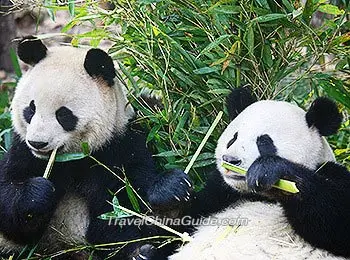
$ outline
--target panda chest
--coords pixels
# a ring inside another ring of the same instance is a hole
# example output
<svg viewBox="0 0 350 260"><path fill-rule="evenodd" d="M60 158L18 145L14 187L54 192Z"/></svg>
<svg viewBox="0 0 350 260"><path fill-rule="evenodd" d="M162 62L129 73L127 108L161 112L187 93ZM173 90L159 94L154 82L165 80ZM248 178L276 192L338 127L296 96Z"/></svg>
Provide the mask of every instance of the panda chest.
<svg viewBox="0 0 350 260"><path fill-rule="evenodd" d="M41 240L43 246L48 243L51 247L55 245L59 248L65 245L79 244L83 244L85 241L85 237L89 224L89 213L86 201L84 199L73 194L66 194L60 201L52 218L50 222L47 230Z"/></svg>
<svg viewBox="0 0 350 260"><path fill-rule="evenodd" d="M210 229L213 233L211 237L215 237L215 240L219 242L228 238L231 242L233 241L237 244L243 244L250 243L253 241L263 241L264 239L275 240L284 243L291 243L291 238L295 236L292 228L284 215L283 209L280 204L261 202L256 202L246 201L232 206L219 213L210 217L208 221L217 221L217 226L209 225L208 232ZM200 230L204 229L208 226L202 226Z"/></svg>
<svg viewBox="0 0 350 260"><path fill-rule="evenodd" d="M230 207L221 212L211 216L207 219L207 223L202 224L194 235L194 243L191 251L200 252L202 259L239 259L259 256L264 256L268 259L277 257L283 249L293 248L295 243L299 243L300 239L289 224L283 213L283 209L279 204L275 204L263 202L241 202Z"/></svg>

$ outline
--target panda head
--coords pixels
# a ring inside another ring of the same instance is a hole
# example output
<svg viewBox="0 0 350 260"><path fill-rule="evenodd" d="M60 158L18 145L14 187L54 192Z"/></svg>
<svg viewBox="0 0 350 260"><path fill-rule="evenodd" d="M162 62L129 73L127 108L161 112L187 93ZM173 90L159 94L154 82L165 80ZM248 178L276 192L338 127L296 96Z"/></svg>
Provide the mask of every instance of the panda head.
<svg viewBox="0 0 350 260"><path fill-rule="evenodd" d="M18 44L18 56L24 62L32 66L30 70L21 78L16 89L12 104L12 115L14 130L27 145L35 156L39 157L48 155L53 149L58 148L60 153L81 151L81 142L87 142L93 151L101 148L112 139L115 134L122 135L128 121L133 114L133 110L128 104L122 84L114 82L116 74L113 62L110 56L100 49L82 49L71 47L55 47L49 49L39 40L33 37L27 37Z"/></svg>
<svg viewBox="0 0 350 260"><path fill-rule="evenodd" d="M316 171L317 166L326 161L335 161L331 148L323 136L327 136L336 133L341 123L342 118L334 102L326 98L319 98L314 101L308 111L306 112L297 106L286 102L268 100L255 102L255 100L248 89L242 88L236 89L228 96L228 110L231 121L220 137L217 144L216 153L217 168L222 174L226 182L234 188L240 191L247 191L245 176L234 173L225 169L221 166L224 161L248 169L253 162L260 156L261 149L270 149L272 153ZM267 148L263 147L266 142L270 144Z"/></svg>

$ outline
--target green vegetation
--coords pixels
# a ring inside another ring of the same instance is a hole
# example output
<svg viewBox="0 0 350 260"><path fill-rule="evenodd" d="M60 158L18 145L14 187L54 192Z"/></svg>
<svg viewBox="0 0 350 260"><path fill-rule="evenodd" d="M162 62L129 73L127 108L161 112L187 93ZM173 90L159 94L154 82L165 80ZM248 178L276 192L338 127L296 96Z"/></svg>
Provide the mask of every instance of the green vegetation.
<svg viewBox="0 0 350 260"><path fill-rule="evenodd" d="M107 11L90 2L81 6L75 6L72 21L66 25L62 32L67 33L71 27L89 21L93 27L90 32L79 35L72 35L72 44L78 44L81 39L90 39L90 45L97 46L101 39L108 39L114 43L109 53L119 62L123 77L126 79L133 105L139 109L142 122L150 130L148 141L152 147L161 168L186 167L218 112L225 109L224 98L231 88L250 83L258 97L293 101L302 106L307 106L316 96L327 95L338 101L346 117L346 121L338 135L330 139L340 162L349 164L349 140L350 136L348 114L350 107L349 80L345 80L349 75L350 50L349 43L349 6L344 3L338 3L340 8L322 1L308 1L304 7L299 1L271 1L267 0L243 1L147 1L142 1L114 1L115 9ZM197 184L201 183L203 170L214 164L213 153L218 138L227 121L225 117L212 135L190 171ZM165 108L153 110L137 100L146 88L161 96ZM317 27L311 25L311 17L317 12L322 12L322 24ZM115 34L115 25L120 25L121 33ZM51 6L53 14L57 7ZM102 21L97 25L96 20Z"/></svg>
<svg viewBox="0 0 350 260"><path fill-rule="evenodd" d="M72 45L77 46L84 40L89 40L90 45L97 47L103 39L113 42L109 52L119 64L120 70L119 76L126 82L131 103L138 109L140 123L149 130L148 141L160 169L180 168L185 169L220 111L224 111L224 115L206 143L190 170L190 174L198 190L205 180L205 173L214 166L214 153L216 141L228 122L225 106L225 97L231 89L248 83L259 98L285 100L295 103L302 107L306 107L318 96L326 95L337 101L345 119L339 134L328 139L334 149L338 161L350 167L350 129L349 125L350 99L350 10L349 1L306 0L305 6L298 0L221 0L217 1L191 0L129 0L112 1L114 6L111 10L102 9L96 1L88 0L84 2L45 0L40 7L54 19L56 11L65 10L71 14L71 21L62 29L62 34L70 36ZM4 83L0 93L0 137L2 154L8 148L10 143L10 131L9 96L15 86L15 81L22 75L13 53L13 58L16 75L13 83ZM142 101L141 95L147 91L161 98L164 107L151 107ZM88 25L89 31L81 34L71 34L70 29L78 25ZM316 27L313 20L316 14L320 18ZM56 36L51 34L38 36L44 38Z"/></svg>
<svg viewBox="0 0 350 260"><path fill-rule="evenodd" d="M349 65L350 61L349 4L345 1L338 1L336 6L320 0L307 0L305 6L298 1L250 0L193 1L183 0L166 1L154 0L126 1L113 1L113 10L104 10L94 1L86 1L78 5L71 1L66 5L53 1L44 1L42 8L46 8L53 19L57 10L68 10L73 18L62 30L63 34L71 36L73 45L77 45L83 40L89 39L92 46L98 46L101 40L108 39L113 43L110 53L120 65L121 75L126 81L131 102L139 111L141 121L150 131L147 140L152 148L160 168L185 168L219 111L225 110L225 98L230 89L245 84L250 84L258 98L268 98L292 101L305 108L316 96L327 95L336 100L344 113L346 120L339 134L329 139L340 162L350 165L350 135L348 114L350 107L350 96ZM227 122L226 114L209 139L190 171L192 177L198 185L203 181L203 174L214 162L214 151L217 139ZM147 106L140 98L145 89L161 97L164 107L160 109ZM69 30L74 26L88 23L90 31L80 34L69 34ZM0 119L2 129L8 129L8 115L6 111ZM313 27L311 18L317 13L321 19L321 25ZM7 98L0 105L6 106Z"/></svg>

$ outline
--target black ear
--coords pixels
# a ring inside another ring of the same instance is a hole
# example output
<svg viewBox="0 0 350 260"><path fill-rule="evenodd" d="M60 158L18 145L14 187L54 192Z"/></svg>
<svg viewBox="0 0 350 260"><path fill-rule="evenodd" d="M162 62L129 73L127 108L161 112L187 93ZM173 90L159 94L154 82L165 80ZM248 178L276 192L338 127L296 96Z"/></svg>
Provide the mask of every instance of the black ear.
<svg viewBox="0 0 350 260"><path fill-rule="evenodd" d="M320 97L315 100L311 105L309 109L306 114L306 120L309 127L313 126L317 128L319 132L322 136L326 136L334 134L338 131L342 121L342 116L337 107L336 103L329 99L325 97Z"/></svg>
<svg viewBox="0 0 350 260"><path fill-rule="evenodd" d="M232 92L228 95L227 100L227 106L230 120L232 120L236 118L244 109L253 103L256 102L256 99L252 94L249 88L247 87L243 87L241 88L237 88L232 90Z"/></svg>
<svg viewBox="0 0 350 260"><path fill-rule="evenodd" d="M87 54L85 58L84 67L88 74L92 77L101 77L107 82L109 86L113 86L114 84L114 78L116 75L114 66L112 58L105 52L103 50L99 49L90 49L87 53Z"/></svg>
<svg viewBox="0 0 350 260"><path fill-rule="evenodd" d="M45 58L47 53L47 49L45 45L44 45L42 41L33 36L27 36L22 39L19 43L17 48L17 52L20 59L24 62L31 65L35 65L36 64L44 58Z"/></svg>

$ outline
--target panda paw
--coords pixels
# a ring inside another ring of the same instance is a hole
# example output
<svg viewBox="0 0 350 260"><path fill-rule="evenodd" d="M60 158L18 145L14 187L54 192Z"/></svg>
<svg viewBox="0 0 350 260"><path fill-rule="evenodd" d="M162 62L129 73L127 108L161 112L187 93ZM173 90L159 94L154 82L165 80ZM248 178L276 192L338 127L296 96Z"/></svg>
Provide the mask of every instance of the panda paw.
<svg viewBox="0 0 350 260"><path fill-rule="evenodd" d="M283 167L284 163L283 164L283 159L277 156L261 156L253 162L253 163L249 168L246 176L247 184L249 190L255 192L260 192L270 190L275 183L282 177L285 172L285 167Z"/></svg>
<svg viewBox="0 0 350 260"><path fill-rule="evenodd" d="M141 246L141 248L137 251L139 251L137 255L133 257L132 256L132 260L151 260L154 255L155 255L156 249L155 247L149 244L148 244Z"/></svg>
<svg viewBox="0 0 350 260"><path fill-rule="evenodd" d="M19 216L27 221L43 215L50 214L54 207L56 203L56 196L55 189L52 182L42 177L34 177L27 180L24 184L22 193L18 201L17 210Z"/></svg>
<svg viewBox="0 0 350 260"><path fill-rule="evenodd" d="M151 194L149 194L149 201L152 206L161 207L170 207L185 203L189 201L191 196L192 190L192 185L191 181L187 175L183 171L179 170L172 170L172 171L164 174L157 182L154 186L152 190Z"/></svg>

